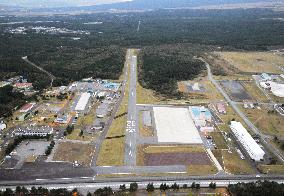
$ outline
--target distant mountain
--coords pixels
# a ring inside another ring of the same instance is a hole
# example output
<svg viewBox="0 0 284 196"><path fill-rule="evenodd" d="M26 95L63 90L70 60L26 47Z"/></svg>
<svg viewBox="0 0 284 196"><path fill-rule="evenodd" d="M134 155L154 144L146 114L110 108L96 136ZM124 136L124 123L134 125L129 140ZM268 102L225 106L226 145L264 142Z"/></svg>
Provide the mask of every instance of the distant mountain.
<svg viewBox="0 0 284 196"><path fill-rule="evenodd" d="M111 9L126 9L126 10L155 9L174 8L191 7L206 6L211 5L232 4L246 3L265 2L273 2L273 0L265 0L267 1L261 0L134 0L130 2L118 3L116 3L108 5L99 5L91 8L102 10Z"/></svg>
<svg viewBox="0 0 284 196"><path fill-rule="evenodd" d="M28 8L30 12L49 12L53 13L76 12L81 12L118 10L150 10L172 8L187 8L205 6L215 6L227 4L236 4L251 3L266 2L264 3L273 2L284 2L284 0L12 0L0 0L0 5L15 5L24 7ZM25 6L29 2L30 2L30 6ZM89 6L83 6L87 4Z"/></svg>

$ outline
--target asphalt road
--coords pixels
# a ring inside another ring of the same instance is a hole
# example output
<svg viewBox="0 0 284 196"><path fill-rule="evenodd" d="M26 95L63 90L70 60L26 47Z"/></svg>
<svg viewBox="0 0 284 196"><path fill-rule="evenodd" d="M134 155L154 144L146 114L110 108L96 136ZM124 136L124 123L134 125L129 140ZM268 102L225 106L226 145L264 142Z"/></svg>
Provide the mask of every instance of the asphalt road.
<svg viewBox="0 0 284 196"><path fill-rule="evenodd" d="M70 190L77 188L82 192L87 191L94 192L97 188L110 187L115 190L119 189L119 185L126 184L129 188L130 182L137 182L140 189L145 188L148 183L153 183L156 188L160 188L159 187L161 183L166 183L171 186L174 183L181 185L185 184L190 185L194 182L196 183L200 183L201 187L207 187L211 182L215 182L218 187L223 187L240 182L250 182L260 180L269 180L274 181L280 183L284 183L284 178L278 175L267 177L269 176L256 175L258 176L252 175L224 176L224 177L216 175L212 176L207 176L201 177L195 176L183 177L179 176L175 177L138 177L116 178L103 178L99 179L87 178L77 178L54 179L47 180L41 179L36 180L38 181L21 181L20 183L26 187L30 188L33 186L41 186L49 189L62 188L66 188ZM10 188L15 189L19 183L0 182L0 189Z"/></svg>
<svg viewBox="0 0 284 196"><path fill-rule="evenodd" d="M126 130L125 151L125 165L131 166L135 166L136 164L136 138L137 136L138 124L136 106L136 92L137 72L137 56L133 55L133 50L131 50L128 54L128 58L130 62L130 71L129 90L128 111L127 117Z"/></svg>
<svg viewBox="0 0 284 196"><path fill-rule="evenodd" d="M96 165L96 164L102 143L105 138L110 127L120 106L122 102L122 100L125 94L126 83L128 76L128 60L126 60L124 71L125 73L124 82L123 80L122 86L121 95L113 110L109 119L106 123L104 128L98 139L96 140L95 145L95 154L92 161L92 166L95 167ZM130 50L127 51L127 56L129 56L130 52Z"/></svg>
<svg viewBox="0 0 284 196"><path fill-rule="evenodd" d="M243 120L247 125L255 134L259 135L262 142L267 148L270 151L283 163L284 163L284 157L281 152L269 143L266 140L267 136L261 133L255 125L248 119L244 113L240 110L235 102L231 100L227 93L225 92L219 84L213 77L211 70L210 65L202 59L201 59L206 65L208 73L208 78L215 86L219 92L223 95L226 100L231 106L234 110Z"/></svg>

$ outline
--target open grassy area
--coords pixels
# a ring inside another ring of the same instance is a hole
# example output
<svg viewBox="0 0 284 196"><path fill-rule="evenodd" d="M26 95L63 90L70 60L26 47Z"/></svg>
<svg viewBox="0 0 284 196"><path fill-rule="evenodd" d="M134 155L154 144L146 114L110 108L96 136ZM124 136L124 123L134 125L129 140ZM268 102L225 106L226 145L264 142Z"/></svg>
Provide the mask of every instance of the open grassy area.
<svg viewBox="0 0 284 196"><path fill-rule="evenodd" d="M279 73L280 69L276 66L279 65L283 65L284 63L284 57L280 55L274 54L270 52L219 52L220 57L227 61L227 62L243 72L256 72L260 73L264 72L271 73Z"/></svg>
<svg viewBox="0 0 284 196"><path fill-rule="evenodd" d="M262 110L254 109L246 109L242 108L244 112L254 125L258 127L263 133L274 136L284 136L284 127L282 121L283 123L283 117L281 116L277 113L268 113L268 110L264 108L260 109Z"/></svg>
<svg viewBox="0 0 284 196"><path fill-rule="evenodd" d="M94 147L88 144L77 143L69 142L61 142L58 147L54 155L53 160L56 161L63 161L70 162L74 163L76 161L80 164L85 166L89 166L92 160L92 159L94 152Z"/></svg>
<svg viewBox="0 0 284 196"><path fill-rule="evenodd" d="M261 172L261 173L268 174L284 174L284 165L259 165L258 167Z"/></svg>
<svg viewBox="0 0 284 196"><path fill-rule="evenodd" d="M250 174L254 173L254 171L253 169L246 160L242 160L237 152L233 151L234 152L230 153L227 151L223 150L222 153L224 167L225 171L226 171L233 174Z"/></svg>
<svg viewBox="0 0 284 196"><path fill-rule="evenodd" d="M209 134L213 139L214 143L217 145L218 149L228 149L228 147L223 136L220 132L212 132Z"/></svg>
<svg viewBox="0 0 284 196"><path fill-rule="evenodd" d="M158 103L160 99L159 98L152 90L148 89L145 88L140 85L138 81L136 85L137 95L137 104L145 104Z"/></svg>
<svg viewBox="0 0 284 196"><path fill-rule="evenodd" d="M188 175L193 175L191 176L200 175L205 175L216 174L218 171L216 167L212 164L213 165L191 165L187 166L187 171Z"/></svg>
<svg viewBox="0 0 284 196"><path fill-rule="evenodd" d="M105 139L103 143L102 144L100 152L98 157L97 164L99 166L122 166L124 163L124 151L125 145L124 147L125 142L125 138L114 138L112 139Z"/></svg>
<svg viewBox="0 0 284 196"><path fill-rule="evenodd" d="M89 115L79 117L77 121L76 125L83 126L91 126L93 123L96 117L95 118L95 113L91 112L93 113L87 114Z"/></svg>
<svg viewBox="0 0 284 196"><path fill-rule="evenodd" d="M74 140L89 141L94 141L95 139L95 137L85 132L84 131L82 136L80 136L81 129L74 129L71 134L67 135L66 138L70 140Z"/></svg>

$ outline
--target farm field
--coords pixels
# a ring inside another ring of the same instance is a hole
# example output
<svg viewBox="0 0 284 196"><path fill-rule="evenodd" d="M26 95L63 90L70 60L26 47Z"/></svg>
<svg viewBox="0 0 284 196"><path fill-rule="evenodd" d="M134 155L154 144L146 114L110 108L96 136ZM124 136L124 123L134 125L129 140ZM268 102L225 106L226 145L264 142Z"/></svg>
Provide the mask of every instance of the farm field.
<svg viewBox="0 0 284 196"><path fill-rule="evenodd" d="M79 142L61 142L58 147L54 155L53 160L54 161L64 161L73 163L76 161L80 164L84 166L89 166L92 160L92 157L94 153L94 147L88 144L84 144Z"/></svg>
<svg viewBox="0 0 284 196"><path fill-rule="evenodd" d="M280 69L276 66L284 64L284 57L280 55L271 53L272 52L220 52L218 53L217 53L220 57L236 68L242 72L261 73L265 72L270 73L279 73Z"/></svg>

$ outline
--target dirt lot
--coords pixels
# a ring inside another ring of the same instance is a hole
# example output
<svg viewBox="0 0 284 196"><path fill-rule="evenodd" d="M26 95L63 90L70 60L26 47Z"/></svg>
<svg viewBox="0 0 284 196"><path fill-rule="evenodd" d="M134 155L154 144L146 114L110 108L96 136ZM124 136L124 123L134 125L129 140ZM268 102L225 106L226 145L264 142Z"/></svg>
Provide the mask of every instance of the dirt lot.
<svg viewBox="0 0 284 196"><path fill-rule="evenodd" d="M145 165L151 166L170 165L210 165L211 162L206 153L149 153L145 154Z"/></svg>
<svg viewBox="0 0 284 196"><path fill-rule="evenodd" d="M61 142L58 147L54 155L53 160L56 161L64 161L73 163L76 161L80 164L84 166L89 166L92 160L92 157L94 153L94 149L92 145L86 144L75 142L77 143L69 142Z"/></svg>
<svg viewBox="0 0 284 196"><path fill-rule="evenodd" d="M243 72L250 72L254 73L256 72L261 73L265 72L270 73L279 73L280 69L276 66L279 65L283 65L284 63L284 57L276 54L274 54L271 52L219 52L217 54L231 65L232 65L239 70Z"/></svg>
<svg viewBox="0 0 284 196"><path fill-rule="evenodd" d="M158 146L148 146L144 145L146 146L140 146L138 149L138 159L139 165L149 165L153 166L166 165L210 165L212 164L203 147L198 145L180 145Z"/></svg>
<svg viewBox="0 0 284 196"><path fill-rule="evenodd" d="M182 81L178 82L178 88L179 92L181 92L185 94L186 97L187 95L187 100L189 99L193 99L189 101L196 101L196 99L204 100L208 100L208 99L212 100L223 99L222 95L218 92L214 85L207 79L207 76L203 76L205 77L199 77L194 80L186 81ZM197 82L203 87L203 91L199 92L191 92L189 94L186 86L185 83L195 83Z"/></svg>
<svg viewBox="0 0 284 196"><path fill-rule="evenodd" d="M236 101L251 100L252 100L252 98L248 93L245 88L244 88L240 82L236 81L222 81L221 84L228 93L232 100Z"/></svg>

